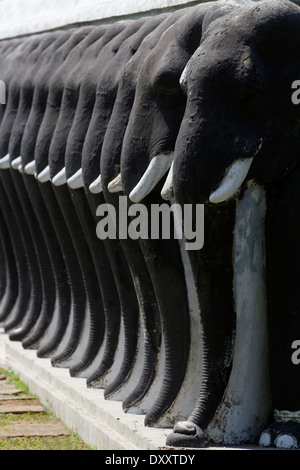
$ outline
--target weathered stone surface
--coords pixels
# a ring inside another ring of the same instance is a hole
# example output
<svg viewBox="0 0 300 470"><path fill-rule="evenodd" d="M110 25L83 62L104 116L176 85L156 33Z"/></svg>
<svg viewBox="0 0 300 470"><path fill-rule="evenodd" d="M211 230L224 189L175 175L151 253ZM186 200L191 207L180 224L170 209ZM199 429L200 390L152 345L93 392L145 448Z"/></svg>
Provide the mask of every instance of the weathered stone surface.
<svg viewBox="0 0 300 470"><path fill-rule="evenodd" d="M35 397L27 396L21 396L18 394L14 395L6 394L1 394L0 392L0 402L14 401L18 400L19 401L23 401L36 400L36 398Z"/></svg>
<svg viewBox="0 0 300 470"><path fill-rule="evenodd" d="M31 413L44 412L44 407L41 405L0 405L0 414L3 413L12 413L17 414L30 412Z"/></svg>
<svg viewBox="0 0 300 470"><path fill-rule="evenodd" d="M63 424L59 423L50 423L46 424L16 424L12 425L4 426L0 428L0 438L5 438L24 437L28 436L35 437L53 437L57 436L68 435L69 433Z"/></svg>
<svg viewBox="0 0 300 470"><path fill-rule="evenodd" d="M23 391L19 389L17 389L13 386L9 385L1 386L0 384L0 395L17 395L21 393Z"/></svg>

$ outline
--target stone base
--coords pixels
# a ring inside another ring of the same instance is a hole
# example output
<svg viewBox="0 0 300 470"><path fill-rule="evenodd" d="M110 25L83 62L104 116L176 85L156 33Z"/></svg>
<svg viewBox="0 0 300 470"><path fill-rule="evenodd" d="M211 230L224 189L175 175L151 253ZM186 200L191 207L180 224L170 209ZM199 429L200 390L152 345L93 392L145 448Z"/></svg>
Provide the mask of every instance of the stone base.
<svg viewBox="0 0 300 470"><path fill-rule="evenodd" d="M167 435L172 431L168 429L146 428L144 424L144 416L135 414L125 414L122 409L122 402L104 399L104 389L87 389L86 379L70 377L69 369L56 368L51 365L50 359L41 359L37 357L35 350L25 350L20 342L12 342L7 335L2 332L0 336L0 347L1 353L0 362L2 366L11 368L29 388L31 392L37 395L44 406L50 408L58 418L62 420L68 428L77 433L88 445L98 450L156 450L164 448Z"/></svg>
<svg viewBox="0 0 300 470"><path fill-rule="evenodd" d="M59 419L71 430L78 434L82 440L96 450L130 450L167 451L173 449L165 445L167 436L173 430L169 428L148 428L144 426L144 415L125 413L122 409L122 401L104 400L104 389L87 389L86 379L70 377L69 369L52 367L50 359L42 359L37 357L35 350L25 350L20 342L12 342L0 327L0 367L12 369L29 388L30 392L37 395L44 406L52 410ZM272 450L251 445L231 446L208 446L202 449L184 449L176 448L177 451L186 450L190 452L205 450Z"/></svg>

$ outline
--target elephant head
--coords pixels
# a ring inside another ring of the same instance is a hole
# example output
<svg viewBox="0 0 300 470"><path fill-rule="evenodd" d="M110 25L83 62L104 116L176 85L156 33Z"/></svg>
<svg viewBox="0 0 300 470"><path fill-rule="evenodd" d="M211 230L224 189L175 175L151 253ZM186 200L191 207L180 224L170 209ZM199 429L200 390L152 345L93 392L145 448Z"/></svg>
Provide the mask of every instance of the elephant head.
<svg viewBox="0 0 300 470"><path fill-rule="evenodd" d="M203 34L201 44L187 65L181 77L181 84L187 95L187 105L177 142L175 167L176 175L175 180L178 194L197 192L197 201L205 202L220 203L234 196L243 183L246 175L248 180L254 177L256 182L265 185L280 181L297 165L298 129L299 123L297 119L298 109L291 103L291 85L297 70L297 49L298 7L284 2L280 9L277 4L262 2L242 8L239 16L228 15L213 23ZM289 155L288 160L274 158L274 154L280 154L280 147ZM284 130L290 129L287 137L283 140ZM183 189L186 181L189 189ZM290 151L286 152L287 144ZM226 173L228 179L223 178Z"/></svg>
<svg viewBox="0 0 300 470"><path fill-rule="evenodd" d="M185 97L179 85L179 78L187 62L200 41L203 17L209 6L205 5L197 10L186 14L173 25L165 31L155 47L148 55L143 63L137 80L134 103L123 141L123 146L121 158L121 171L124 190L129 196L132 202L140 202L156 185L170 166L176 138L185 108ZM150 164L161 169L154 172L156 176L155 180L149 180L146 170Z"/></svg>
<svg viewBox="0 0 300 470"><path fill-rule="evenodd" d="M300 320L296 314L298 297L294 292L291 274L286 281L283 275L292 257L289 251L287 237L282 235L279 219L288 227L295 223L294 201L296 197L295 182L299 160L299 110L291 101L291 87L299 69L300 9L290 2L262 2L242 4L237 10L208 24L203 33L201 43L186 66L180 81L187 98L186 108L175 146L172 182L162 195L171 194L181 203L203 203L205 207L205 235L204 248L198 252L189 252L199 294L203 325L210 365L207 375L215 378L210 383L211 391L204 382L197 405L187 423L178 423L167 442L177 445L193 445L198 429L190 423L205 427L209 418L207 410L213 411L214 389L221 400L220 374L211 374L218 366L215 341L221 324L228 339L217 343L225 345L231 337L228 325L234 326L234 300L232 296L232 254L235 204L252 182L265 188L267 196L266 237L268 306L270 322L271 366L271 387L274 408L299 410L299 388L289 356L294 331ZM209 391L211 396L205 406L204 390ZM287 387L280 381L279 374L285 377ZM265 440L271 445L272 438L270 433ZM291 270L295 278L296 268Z"/></svg>

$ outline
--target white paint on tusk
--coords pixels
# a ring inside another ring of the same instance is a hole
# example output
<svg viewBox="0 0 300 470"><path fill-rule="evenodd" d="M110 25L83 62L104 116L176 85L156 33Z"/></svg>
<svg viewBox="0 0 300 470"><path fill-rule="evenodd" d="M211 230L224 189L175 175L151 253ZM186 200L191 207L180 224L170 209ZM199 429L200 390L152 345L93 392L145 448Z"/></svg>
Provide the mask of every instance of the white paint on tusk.
<svg viewBox="0 0 300 470"><path fill-rule="evenodd" d="M238 445L244 442L253 442L257 437L268 421L272 411L272 402L270 393L268 353L268 320L267 315L265 221L267 206L266 194L263 188L252 183L243 196L241 200L237 201L233 246L233 258L234 276L232 285L234 294L236 318L235 336L231 371L229 380L221 402L217 409L213 418L206 429L207 436L217 444L228 445ZM267 435L264 442L268 441Z"/></svg>
<svg viewBox="0 0 300 470"><path fill-rule="evenodd" d="M72 177L68 178L67 182L68 186L72 189L78 189L83 187L82 168L80 168Z"/></svg>
<svg viewBox="0 0 300 470"><path fill-rule="evenodd" d="M161 192L161 195L164 200L170 200L174 197L173 182L173 160L167 177Z"/></svg>
<svg viewBox="0 0 300 470"><path fill-rule="evenodd" d="M36 164L35 166L35 160L32 160L32 161L26 164L24 170L25 173L29 175L34 175L35 173Z"/></svg>
<svg viewBox="0 0 300 470"><path fill-rule="evenodd" d="M102 186L101 175L99 175L97 179L92 183L90 184L89 189L91 193L96 194L101 193L103 189Z"/></svg>
<svg viewBox="0 0 300 470"><path fill-rule="evenodd" d="M139 202L148 195L161 179L164 175L169 169L173 160L174 154L175 153L171 152L167 154L161 154L156 156L151 160L149 165L139 182L131 192L129 196L130 200L135 203Z"/></svg>
<svg viewBox="0 0 300 470"><path fill-rule="evenodd" d="M37 179L40 183L44 183L50 181L50 170L49 166L46 166L42 172L37 175Z"/></svg>
<svg viewBox="0 0 300 470"><path fill-rule="evenodd" d="M184 93L187 94L187 86L188 64L187 64L182 73L179 81L180 85L181 88Z"/></svg>
<svg viewBox="0 0 300 470"><path fill-rule="evenodd" d="M0 169L6 169L10 168L10 157L8 153L7 155L1 158L0 161Z"/></svg>
<svg viewBox="0 0 300 470"><path fill-rule="evenodd" d="M16 158L11 162L11 168L16 169L14 170L18 170L19 166L21 163L21 156L20 156Z"/></svg>
<svg viewBox="0 0 300 470"><path fill-rule="evenodd" d="M110 193L114 193L121 192L123 189L121 177L121 176L120 172L117 177L108 184L108 190Z"/></svg>
<svg viewBox="0 0 300 470"><path fill-rule="evenodd" d="M218 203L226 201L234 195L240 187L244 181L247 175L253 160L253 157L237 160L228 168L226 173L218 188L209 196L209 201L213 203Z"/></svg>
<svg viewBox="0 0 300 470"><path fill-rule="evenodd" d="M60 186L67 183L66 172L65 167L63 167L62 170L61 170L52 178L52 182L54 186Z"/></svg>

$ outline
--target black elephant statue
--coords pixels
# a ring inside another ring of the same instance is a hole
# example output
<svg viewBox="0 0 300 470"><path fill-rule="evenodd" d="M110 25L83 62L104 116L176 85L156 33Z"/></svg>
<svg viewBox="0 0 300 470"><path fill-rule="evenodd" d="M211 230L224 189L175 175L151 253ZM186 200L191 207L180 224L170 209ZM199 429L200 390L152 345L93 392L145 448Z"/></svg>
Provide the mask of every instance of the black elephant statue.
<svg viewBox="0 0 300 470"><path fill-rule="evenodd" d="M260 221L264 225L265 265L266 298L268 318L269 364L271 403L276 421L261 433L260 445L298 448L300 435L299 412L299 372L292 360L292 346L300 326L298 310L299 300L297 292L297 236L298 218L296 209L299 141L299 110L291 101L291 87L299 69L300 11L298 7L288 2L263 2L246 3L232 15L227 15L210 24L203 33L201 44L188 63L181 77L181 85L187 96L185 113L178 135L174 152L172 187L168 189L180 203L201 202L205 205L205 247L199 252L190 252L191 261L195 274L204 324L209 328L211 317L225 313L224 323L231 310L225 311L226 303L219 294L224 290L232 296L232 289L218 263L226 259L219 260L220 246L233 244L232 236L237 236L233 223L234 205L243 199L252 186L258 186L265 195L265 214ZM194 429L193 424L177 424L168 442L179 442L183 435L192 442ZM193 412L189 420L201 427L203 422L202 397ZM220 283L214 299L207 300L208 283L213 292L218 278ZM212 324L207 336L212 335L212 345L215 338L215 328ZM209 262L209 282L203 275ZM221 221L215 226L219 216Z"/></svg>
<svg viewBox="0 0 300 470"><path fill-rule="evenodd" d="M276 424L262 433L260 441L262 445L284 445L285 440L298 448L299 432L285 433L286 424L277 422L281 415L278 409L298 410L297 398L298 392L297 369L291 360L292 346L299 319L295 314L297 307L293 305L289 314L282 306L296 296L290 291L295 272L286 251L282 250L282 267L274 266L275 248L277 253L284 234L274 224L280 224L277 204L283 179L289 187L288 175L296 176L298 137L298 112L291 100L291 86L295 78L299 35L299 8L291 3L254 2L242 2L238 5L225 5L224 10L201 6L201 43L184 67L177 56L168 55L167 61L161 52L163 47L159 45L147 58L139 75L135 100L123 143L121 165L121 181L131 201L148 203L146 197L161 189L161 179L171 165L171 170L161 194L166 199L175 198L181 205L201 203L205 205L205 244L200 251L188 251L198 291L203 331L203 380L197 404L187 422L177 423L167 441L169 445L196 446L205 439L202 430L206 429L223 397L231 371L230 356L235 353L232 344L236 319L236 303L233 286L236 269L232 262L236 225L236 206L250 184L256 184L266 191L267 204L266 215L260 220L265 227L266 276L266 292L269 323L271 400L276 412ZM178 82L187 99L183 118L178 121L179 132L173 115L180 116L181 95ZM274 155L287 153L287 160L278 157L275 164ZM291 61L286 64L286 49L291 55ZM292 217L285 202L285 217ZM280 285L286 285L285 301ZM154 165L162 170L153 171ZM288 413L290 421L294 413ZM297 430L296 423L291 429Z"/></svg>
<svg viewBox="0 0 300 470"><path fill-rule="evenodd" d="M300 124L297 91L300 69L300 8L289 0L215 0L167 12L109 23L54 31L0 42L1 78L7 89L6 104L0 104L0 322L12 341L21 341L24 348L36 349L37 356L50 358L53 366L68 368L72 376L85 378L87 387L104 389L105 399L121 400L124 412L145 414L145 425L172 428L165 444L170 447L202 448L211 442L225 444L256 443L266 447L300 448L299 312L298 183ZM157 232L153 228L158 219L163 223ZM103 232L106 223L115 230ZM167 237L163 227L169 222Z"/></svg>

